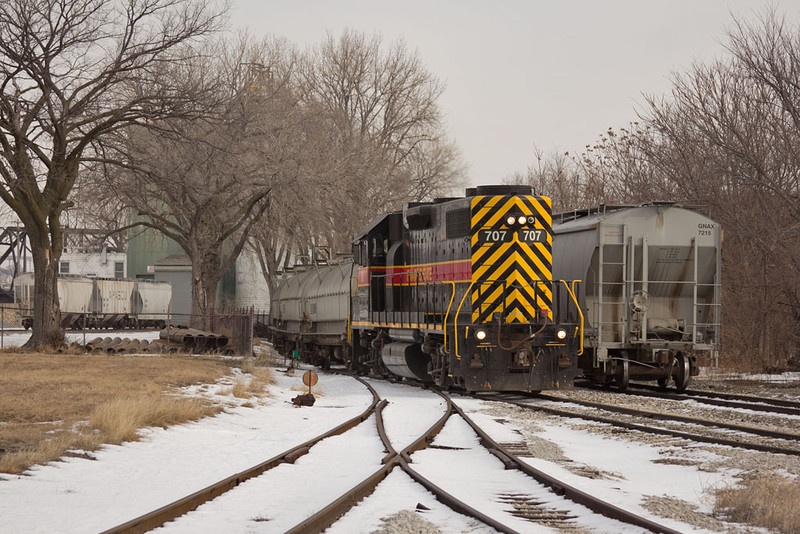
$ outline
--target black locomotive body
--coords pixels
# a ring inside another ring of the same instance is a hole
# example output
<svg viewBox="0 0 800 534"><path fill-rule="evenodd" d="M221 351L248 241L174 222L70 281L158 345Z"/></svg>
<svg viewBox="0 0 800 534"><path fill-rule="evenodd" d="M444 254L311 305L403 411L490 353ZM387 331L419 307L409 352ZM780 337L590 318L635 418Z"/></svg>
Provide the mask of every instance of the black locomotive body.
<svg viewBox="0 0 800 534"><path fill-rule="evenodd" d="M280 288L272 300L271 327L275 344L285 351L295 345L303 354L322 359L339 356L352 368L364 374L400 376L471 391L503 390L536 391L571 387L577 372L578 350L583 334L575 293L577 283L552 279L552 219L550 198L533 195L530 186L485 186L467 190L467 196L411 205L376 220L354 240L354 259L351 268L348 316L339 318L342 325L338 341L314 336L315 320L311 312L320 313L318 306L310 310L308 284L287 296ZM332 266L313 266L321 280ZM295 313L295 325L285 313Z"/></svg>

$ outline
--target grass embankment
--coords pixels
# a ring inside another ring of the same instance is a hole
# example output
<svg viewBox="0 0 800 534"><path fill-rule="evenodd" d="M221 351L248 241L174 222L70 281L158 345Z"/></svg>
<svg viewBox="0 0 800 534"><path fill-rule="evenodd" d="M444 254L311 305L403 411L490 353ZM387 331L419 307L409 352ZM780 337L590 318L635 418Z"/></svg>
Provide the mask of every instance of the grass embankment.
<svg viewBox="0 0 800 534"><path fill-rule="evenodd" d="M176 394L178 388L195 384L214 383L231 370L226 362L182 355L148 356L110 356L103 354L49 354L0 351L0 473L21 473L30 466L56 460L66 455L95 450L103 444L115 444L138 439L137 430L144 427L165 427L216 414L222 409L219 404L206 399L185 397ZM253 377L238 395L256 395L270 379L267 370L254 368L250 362L244 371L253 373Z"/></svg>
<svg viewBox="0 0 800 534"><path fill-rule="evenodd" d="M723 489L716 492L715 512L722 516L741 523L767 528L771 531L783 533L800 533L800 513L798 513L798 503L800 503L800 483L777 475L769 475L763 477L744 481L743 487Z"/></svg>

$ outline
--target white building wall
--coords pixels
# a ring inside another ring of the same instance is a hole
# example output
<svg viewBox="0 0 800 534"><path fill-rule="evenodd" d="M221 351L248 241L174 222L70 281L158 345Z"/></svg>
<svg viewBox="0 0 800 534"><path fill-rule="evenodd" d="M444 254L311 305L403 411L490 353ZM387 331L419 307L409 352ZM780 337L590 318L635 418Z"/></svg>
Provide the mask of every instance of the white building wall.
<svg viewBox="0 0 800 534"><path fill-rule="evenodd" d="M127 278L127 270L126 253L118 252L101 252L93 253L64 251L60 259L59 272L66 272L61 268L68 263L68 273L101 278L113 278L118 277L117 264L121 263L121 278Z"/></svg>
<svg viewBox="0 0 800 534"><path fill-rule="evenodd" d="M236 263L236 288L235 307L244 308L248 308L252 306L256 312L267 312L269 309L269 290L256 257L253 251L243 250Z"/></svg>

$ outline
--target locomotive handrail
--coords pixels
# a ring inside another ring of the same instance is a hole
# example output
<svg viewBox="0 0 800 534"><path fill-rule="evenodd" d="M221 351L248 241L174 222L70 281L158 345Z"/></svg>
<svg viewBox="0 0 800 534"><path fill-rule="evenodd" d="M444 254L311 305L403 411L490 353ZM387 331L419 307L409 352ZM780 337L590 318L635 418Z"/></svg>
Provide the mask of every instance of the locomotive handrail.
<svg viewBox="0 0 800 534"><path fill-rule="evenodd" d="M449 354L447 347L447 323L452 304L454 300L455 294L455 282L451 281L446 281L442 283L450 284L452 287L452 291L450 299L447 310L445 314L444 321L444 346L445 354ZM456 337L456 343L458 338L457 333L457 326L455 333ZM456 321L457 323L457 316Z"/></svg>
<svg viewBox="0 0 800 534"><path fill-rule="evenodd" d="M460 314L460 310L468 294L469 295L472 288L475 283L475 280L472 280L464 295L461 300L459 305L457 309L456 316L454 321L455 337L455 355L457 360L462 359L458 352L458 338L459 340L457 322L458 324L458 318Z"/></svg>
<svg viewBox="0 0 800 534"><path fill-rule="evenodd" d="M577 354L579 356L583 354L584 350L584 316L574 292L574 288L576 283L580 283L582 280L572 280L572 289L565 280L560 280L564 285L566 289L569 293L572 299L575 304L580 317L579 345L579 350Z"/></svg>

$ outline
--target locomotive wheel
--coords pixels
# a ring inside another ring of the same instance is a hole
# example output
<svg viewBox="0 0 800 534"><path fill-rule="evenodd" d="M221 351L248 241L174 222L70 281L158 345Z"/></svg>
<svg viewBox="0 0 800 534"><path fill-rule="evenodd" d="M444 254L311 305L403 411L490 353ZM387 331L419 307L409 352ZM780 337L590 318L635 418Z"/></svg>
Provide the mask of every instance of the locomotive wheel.
<svg viewBox="0 0 800 534"><path fill-rule="evenodd" d="M676 356L677 366L675 380L676 388L677 392L681 393L685 391L689 384L691 376L691 363L689 358L682 352L678 352Z"/></svg>
<svg viewBox="0 0 800 534"><path fill-rule="evenodd" d="M627 359L617 360L617 366L615 376L615 380L617 387L621 392L627 389L629 381L629 363Z"/></svg>

